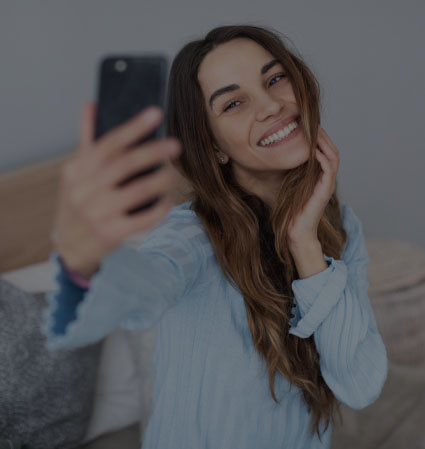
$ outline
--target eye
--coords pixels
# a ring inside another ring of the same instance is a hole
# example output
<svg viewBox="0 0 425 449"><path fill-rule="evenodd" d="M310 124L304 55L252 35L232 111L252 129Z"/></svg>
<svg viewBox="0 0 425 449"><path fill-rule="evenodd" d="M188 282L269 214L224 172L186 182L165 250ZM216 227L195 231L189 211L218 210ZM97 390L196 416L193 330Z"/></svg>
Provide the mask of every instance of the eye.
<svg viewBox="0 0 425 449"><path fill-rule="evenodd" d="M230 110L230 106L238 102L241 102L238 100L234 100L236 101L233 101L226 106L223 110L224 112L228 110L229 108Z"/></svg>
<svg viewBox="0 0 425 449"><path fill-rule="evenodd" d="M240 101L239 100L235 100L227 104L223 110L223 112L225 112L229 109L232 109L232 105L238 102L240 103ZM286 73L281 73L276 75L270 80L272 81L279 78L283 78L287 76ZM271 84L271 82L270 81L269 85L273 85L277 83L275 83Z"/></svg>
<svg viewBox="0 0 425 449"><path fill-rule="evenodd" d="M270 80L272 81L278 78L283 77L281 78L286 77L286 74L285 73L281 73L276 75Z"/></svg>

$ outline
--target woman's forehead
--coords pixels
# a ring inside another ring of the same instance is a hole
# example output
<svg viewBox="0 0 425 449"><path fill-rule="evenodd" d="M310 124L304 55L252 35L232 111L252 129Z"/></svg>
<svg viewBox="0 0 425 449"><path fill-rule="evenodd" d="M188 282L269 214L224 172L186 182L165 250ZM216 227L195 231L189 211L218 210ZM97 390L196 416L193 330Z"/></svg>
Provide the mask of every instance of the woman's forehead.
<svg viewBox="0 0 425 449"><path fill-rule="evenodd" d="M206 95L209 93L205 90L212 91L219 88L223 85L237 82L242 74L246 74L251 72L255 75L261 75L261 67L272 59L273 55L257 43L249 39L236 39L219 45L208 53L200 65L198 72L198 80Z"/></svg>
<svg viewBox="0 0 425 449"><path fill-rule="evenodd" d="M250 67L255 70L254 60L259 65L263 59L265 61L273 57L267 50L257 43L249 39L234 39L234 40L221 44L209 52L204 58L200 65L198 73L201 76L206 78L207 74L213 72L216 74L224 73L228 70L236 69L239 67L245 68Z"/></svg>

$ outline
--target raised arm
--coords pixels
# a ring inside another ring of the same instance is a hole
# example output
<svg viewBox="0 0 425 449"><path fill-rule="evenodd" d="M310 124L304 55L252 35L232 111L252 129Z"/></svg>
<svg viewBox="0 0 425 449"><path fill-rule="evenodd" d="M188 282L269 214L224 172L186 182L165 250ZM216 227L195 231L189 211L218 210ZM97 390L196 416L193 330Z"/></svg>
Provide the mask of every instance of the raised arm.
<svg viewBox="0 0 425 449"><path fill-rule="evenodd" d="M122 245L103 259L100 269L92 278L89 290L85 291L74 284L67 278L57 259L57 253L52 253L51 258L57 262L56 280L57 288L47 294L48 307L44 310L43 333L47 337L46 346L50 349L79 347L98 341L118 327L143 331L152 327L170 307L176 304L193 283L201 270L203 258L200 247L195 243L194 238L186 237L183 228L186 224L174 221L163 224L148 235L141 246L137 249Z"/></svg>
<svg viewBox="0 0 425 449"><path fill-rule="evenodd" d="M329 268L308 278L293 281L292 286L296 304L293 309L294 316L291 321L290 333L301 338L307 338L313 335L320 358L321 373L325 381L339 400L354 409L360 409L374 402L379 396L387 376L388 365L386 348L379 333L371 304L368 295L367 266L369 262L361 223L350 206L345 204L344 226L348 234L348 240L340 261L323 254Z"/></svg>

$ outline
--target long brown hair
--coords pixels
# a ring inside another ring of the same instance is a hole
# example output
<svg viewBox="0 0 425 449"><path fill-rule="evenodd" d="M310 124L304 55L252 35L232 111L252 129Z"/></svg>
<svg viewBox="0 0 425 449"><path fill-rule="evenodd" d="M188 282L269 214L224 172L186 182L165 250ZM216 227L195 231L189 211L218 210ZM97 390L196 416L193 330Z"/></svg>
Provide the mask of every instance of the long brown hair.
<svg viewBox="0 0 425 449"><path fill-rule="evenodd" d="M287 228L293 217L299 214L312 194L321 172L320 166L314 155L320 118L320 92L318 82L300 56L289 50L277 31L249 25L218 26L209 32L204 39L189 42L178 52L171 66L168 89L167 119L168 135L177 137L182 143L183 152L173 164L191 188L184 199L192 201L192 209L200 219L208 235L226 279L240 291L244 299L250 331L256 349L266 362L271 395L278 404L274 389L274 382L276 371L302 390L304 398L312 415L311 435L316 431L320 439L319 423L326 418L326 430L331 420L334 421L334 406L340 414L338 402L321 375L319 355L312 335L304 339L288 333L294 296L290 283L299 277L294 261L288 247ZM291 82L304 126L306 138L310 146L310 156L307 162L287 172L281 185L275 207L271 208L261 199L238 184L233 175L231 161L225 165L219 165L213 145L215 141L208 122L203 95L198 79L198 69L205 55L217 46L235 38L248 38L258 43L282 63ZM318 238L325 254L339 259L347 237L342 222L336 189L327 206L318 228Z"/></svg>

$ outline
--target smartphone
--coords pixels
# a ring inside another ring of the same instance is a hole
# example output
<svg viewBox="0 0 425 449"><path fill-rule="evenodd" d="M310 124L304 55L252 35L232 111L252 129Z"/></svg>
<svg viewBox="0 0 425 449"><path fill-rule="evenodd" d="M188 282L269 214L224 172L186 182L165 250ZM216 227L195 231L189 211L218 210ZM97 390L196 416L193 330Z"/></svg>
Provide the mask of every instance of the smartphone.
<svg viewBox="0 0 425 449"><path fill-rule="evenodd" d="M100 138L103 134L127 121L151 105L159 105L165 113L166 80L168 61L166 56L162 54L124 55L105 55L98 64L97 83L97 109L95 129L95 139ZM153 139L165 137L165 119L148 135L131 145L136 146ZM120 186L127 184L135 179L160 169L164 164L156 164L145 170L135 173L121 183ZM127 211L127 214L132 214L148 209L158 202L161 198L157 197Z"/></svg>

